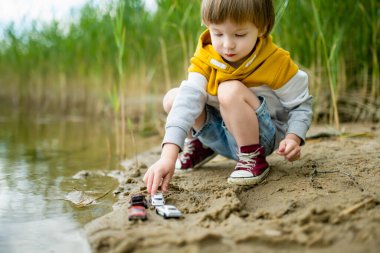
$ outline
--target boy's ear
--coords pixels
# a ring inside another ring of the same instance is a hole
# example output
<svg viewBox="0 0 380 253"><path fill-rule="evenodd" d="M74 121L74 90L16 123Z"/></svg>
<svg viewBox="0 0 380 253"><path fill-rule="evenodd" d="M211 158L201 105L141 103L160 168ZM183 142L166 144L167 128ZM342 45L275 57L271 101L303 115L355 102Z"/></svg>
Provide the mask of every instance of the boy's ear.
<svg viewBox="0 0 380 253"><path fill-rule="evenodd" d="M260 30L258 34L258 37L260 37L264 36L265 32L265 29L264 31Z"/></svg>

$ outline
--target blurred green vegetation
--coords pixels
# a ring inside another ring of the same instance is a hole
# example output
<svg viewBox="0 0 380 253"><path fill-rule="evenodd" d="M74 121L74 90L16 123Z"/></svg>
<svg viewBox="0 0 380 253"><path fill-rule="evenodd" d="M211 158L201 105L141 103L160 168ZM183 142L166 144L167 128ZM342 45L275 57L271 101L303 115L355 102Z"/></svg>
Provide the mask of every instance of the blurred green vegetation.
<svg viewBox="0 0 380 253"><path fill-rule="evenodd" d="M124 0L124 5L111 4L104 10L90 3L81 9L79 20L66 27L56 21L37 29L37 22L28 30L17 32L12 24L5 29L5 36L0 42L0 99L9 106L33 108L41 111L52 110L67 112L87 113L97 115L103 113L112 115L112 87L121 80L126 101L127 113L143 116L144 120L153 118L158 109L150 102L161 95L171 87L178 86L180 81L185 78L189 60L193 53L200 33L204 30L200 21L200 0L158 0L158 12L152 13L145 10L141 0ZM340 1L310 0L294 0L290 1L276 0L277 22L273 35L275 43L289 51L300 67L309 73L311 91L315 98L315 120L333 123L348 120L367 120L378 121L380 117L378 114L380 90L379 77L379 52L380 2L376 0L354 0ZM120 52L115 41L113 21L119 5L124 7L122 22L125 32L125 48L121 66L118 60ZM145 104L136 111L128 107L137 98ZM117 69L123 65L122 73Z"/></svg>

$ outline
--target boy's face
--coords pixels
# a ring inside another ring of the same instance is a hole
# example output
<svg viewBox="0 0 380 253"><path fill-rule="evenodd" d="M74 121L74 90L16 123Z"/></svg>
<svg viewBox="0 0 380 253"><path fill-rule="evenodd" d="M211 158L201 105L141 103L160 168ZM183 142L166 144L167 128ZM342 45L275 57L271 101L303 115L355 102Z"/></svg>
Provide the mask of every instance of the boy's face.
<svg viewBox="0 0 380 253"><path fill-rule="evenodd" d="M228 20L224 22L219 24L210 24L208 27L210 31L211 37L212 45L217 52L229 63L236 68L242 64L249 56L257 41L259 34L258 28L252 23L248 22L241 24L236 24Z"/></svg>

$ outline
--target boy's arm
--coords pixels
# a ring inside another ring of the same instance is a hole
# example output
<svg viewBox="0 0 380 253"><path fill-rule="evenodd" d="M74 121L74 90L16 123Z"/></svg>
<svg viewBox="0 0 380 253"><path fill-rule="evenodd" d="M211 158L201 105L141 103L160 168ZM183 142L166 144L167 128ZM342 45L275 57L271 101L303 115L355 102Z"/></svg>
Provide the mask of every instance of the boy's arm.
<svg viewBox="0 0 380 253"><path fill-rule="evenodd" d="M312 114L312 98L309 94L308 85L308 77L306 73L300 70L280 89L275 90L276 95L279 97L281 104L285 107L288 112L288 125L287 134L284 140L280 142L280 145L277 153L284 156L287 160L292 161L297 160L300 156L300 146L305 143L306 134L311 124Z"/></svg>
<svg viewBox="0 0 380 253"><path fill-rule="evenodd" d="M167 191L170 180L174 173L176 160L181 149L183 149L184 142L191 128L194 124L196 119L201 113L205 107L207 96L205 89L208 80L202 75L198 73L189 73L188 80L182 82L170 112L168 116L165 128L166 132L162 144L162 150L160 159L150 167L144 176L144 181L147 186L147 191L152 194L155 194L159 186L161 186L163 191Z"/></svg>
<svg viewBox="0 0 380 253"><path fill-rule="evenodd" d="M190 72L187 80L182 82L170 112L167 118L167 121L165 127L165 135L162 143L173 143L183 149L184 141L195 122L196 119L204 109L206 104L207 96L206 90L207 80L203 75L195 72Z"/></svg>
<svg viewBox="0 0 380 253"><path fill-rule="evenodd" d="M305 101L304 101L296 107L289 109L288 120L288 127L287 134L291 133L296 135L300 138L301 142L300 145L304 145L305 144L306 134L310 127L312 118L312 97L308 95L308 96Z"/></svg>

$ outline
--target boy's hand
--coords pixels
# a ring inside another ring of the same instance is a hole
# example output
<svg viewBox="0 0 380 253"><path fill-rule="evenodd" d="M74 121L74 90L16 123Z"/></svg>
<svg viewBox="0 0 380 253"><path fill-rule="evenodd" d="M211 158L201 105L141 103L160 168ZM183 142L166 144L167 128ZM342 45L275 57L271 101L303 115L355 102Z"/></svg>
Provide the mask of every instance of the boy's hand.
<svg viewBox="0 0 380 253"><path fill-rule="evenodd" d="M278 150L275 152L279 155L284 156L285 159L291 162L297 160L301 157L301 150L300 146L301 140L297 135L293 134L288 134L285 139L281 141Z"/></svg>
<svg viewBox="0 0 380 253"><path fill-rule="evenodd" d="M169 183L174 173L175 167L175 163L178 156L179 147L173 144L165 144L162 151L161 158L150 167L145 174L143 179L147 187L147 191L152 195L156 194L157 191L160 185L162 190L162 191L166 192L168 189Z"/></svg>

